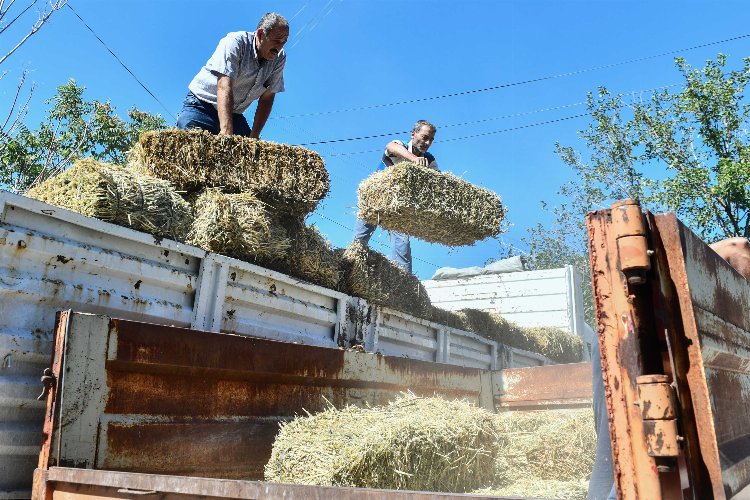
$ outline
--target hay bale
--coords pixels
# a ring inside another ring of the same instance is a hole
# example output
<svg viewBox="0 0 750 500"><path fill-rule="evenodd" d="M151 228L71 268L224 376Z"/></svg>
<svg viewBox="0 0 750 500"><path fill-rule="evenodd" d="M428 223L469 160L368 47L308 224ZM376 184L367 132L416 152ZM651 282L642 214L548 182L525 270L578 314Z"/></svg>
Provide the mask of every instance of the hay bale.
<svg viewBox="0 0 750 500"><path fill-rule="evenodd" d="M423 398L408 394L385 406L364 409L351 406L338 410L332 408L316 415L299 418L282 426L274 444L271 457L265 469L265 479L272 482L453 492L470 491L488 483L493 477L497 440L494 434L494 419L492 414L463 401L448 401L438 398Z"/></svg>
<svg viewBox="0 0 750 500"><path fill-rule="evenodd" d="M509 412L496 415L497 434L503 437L496 460L496 468L494 486L504 486L531 478L553 481L578 481L587 479L590 475L595 457L596 439L592 408L577 410L555 410L532 412Z"/></svg>
<svg viewBox="0 0 750 500"><path fill-rule="evenodd" d="M470 245L477 241L500 234L506 211L499 197L489 190L475 186L451 174L437 171L408 162L404 162L373 174L360 184L358 190L359 217L367 222L414 236L426 241L452 246Z"/></svg>
<svg viewBox="0 0 750 500"><path fill-rule="evenodd" d="M220 187L226 193L252 192L260 199L278 210L297 215L304 215L314 210L320 200L327 195L330 185L329 177L323 160L318 153L300 147L274 143L240 136L215 135L203 130L173 130L151 131L141 135L139 142L130 153L130 164L138 170L171 181L178 189L188 192L198 191L208 187Z"/></svg>
<svg viewBox="0 0 750 500"><path fill-rule="evenodd" d="M355 240L342 254L343 263L345 288L348 293L365 299L373 304L389 307L419 317L426 318L430 317L431 304L426 290L419 279L379 253Z"/></svg>
<svg viewBox="0 0 750 500"><path fill-rule="evenodd" d="M522 327L508 321L499 314L475 309L464 309L456 311L446 311L436 307L431 307L431 317L433 321L449 326L471 332L502 344L540 354L560 363L569 363L581 361L583 342L581 338L558 328L550 327L536 327L532 328Z"/></svg>
<svg viewBox="0 0 750 500"><path fill-rule="evenodd" d="M182 241L187 234L191 221L191 212L190 207L175 190L169 182L149 176L137 174L129 169L88 159L77 161L69 168L26 192L26 196L108 222L146 232L158 237L164 237Z"/></svg>
<svg viewBox="0 0 750 500"><path fill-rule="evenodd" d="M207 189L195 200L195 217L188 243L207 250L254 263L263 264L283 260L290 246L290 241L284 228L274 222L268 211L268 206L249 193L225 194L218 189Z"/></svg>
<svg viewBox="0 0 750 500"><path fill-rule="evenodd" d="M290 247L286 257L280 264L271 267L282 272L309 282L331 289L339 290L341 281L341 256L333 248L330 242L319 231L315 225L306 225L303 219L292 217L281 217L277 219L279 225L284 228L290 239Z"/></svg>

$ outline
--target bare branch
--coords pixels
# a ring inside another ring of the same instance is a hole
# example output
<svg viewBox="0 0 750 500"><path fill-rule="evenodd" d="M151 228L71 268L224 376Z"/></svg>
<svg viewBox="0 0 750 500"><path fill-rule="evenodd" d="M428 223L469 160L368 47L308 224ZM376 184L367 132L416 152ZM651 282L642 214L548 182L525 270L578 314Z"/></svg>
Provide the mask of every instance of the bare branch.
<svg viewBox="0 0 750 500"><path fill-rule="evenodd" d="M44 25L53 13L62 8L67 4L67 0L50 0L49 7L49 11L46 10L41 13L39 18L32 26L27 34L8 52L0 58L0 65L19 48Z"/></svg>
<svg viewBox="0 0 750 500"><path fill-rule="evenodd" d="M38 0L34 0L14 18L6 24L0 28L0 35L7 29L11 26L22 16L37 3ZM2 1L0 1L0 22L7 13L15 0L11 0L10 4L9 4L5 10L2 9Z"/></svg>

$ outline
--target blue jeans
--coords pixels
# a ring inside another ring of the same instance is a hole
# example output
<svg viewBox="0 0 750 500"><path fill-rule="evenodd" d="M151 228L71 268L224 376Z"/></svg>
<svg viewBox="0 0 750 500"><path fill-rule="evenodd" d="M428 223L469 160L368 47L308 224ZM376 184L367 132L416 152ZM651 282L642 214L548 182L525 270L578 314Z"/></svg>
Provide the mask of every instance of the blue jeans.
<svg viewBox="0 0 750 500"><path fill-rule="evenodd" d="M612 458L612 452L609 431L609 426L601 364L598 338L592 348L592 392L595 430L597 438L595 461L589 484L587 500L616 500L616 489L614 483L614 472Z"/></svg>
<svg viewBox="0 0 750 500"><path fill-rule="evenodd" d="M177 120L177 127L181 129L200 128L208 131L214 134L218 134L220 130L220 124L217 110L213 105L197 98L192 92L188 92ZM251 130L243 114L233 114L233 135L250 136Z"/></svg>
<svg viewBox="0 0 750 500"><path fill-rule="evenodd" d="M390 240L392 249L391 254L391 259L397 264L405 270L410 273L412 272L412 260L409 236L405 234L393 231L389 231ZM354 230L354 239L358 240L367 246L371 236L377 227L376 225L370 224L358 218Z"/></svg>

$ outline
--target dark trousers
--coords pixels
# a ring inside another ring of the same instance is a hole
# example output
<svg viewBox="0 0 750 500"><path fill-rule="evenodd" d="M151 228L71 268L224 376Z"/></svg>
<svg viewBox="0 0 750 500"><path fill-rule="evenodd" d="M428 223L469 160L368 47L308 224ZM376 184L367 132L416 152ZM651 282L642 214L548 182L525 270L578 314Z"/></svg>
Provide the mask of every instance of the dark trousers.
<svg viewBox="0 0 750 500"><path fill-rule="evenodd" d="M181 129L200 128L208 131L214 134L218 134L220 130L220 124L217 110L213 105L197 98L192 92L188 92L177 120L177 127ZM250 136L251 130L243 114L233 114L233 135Z"/></svg>

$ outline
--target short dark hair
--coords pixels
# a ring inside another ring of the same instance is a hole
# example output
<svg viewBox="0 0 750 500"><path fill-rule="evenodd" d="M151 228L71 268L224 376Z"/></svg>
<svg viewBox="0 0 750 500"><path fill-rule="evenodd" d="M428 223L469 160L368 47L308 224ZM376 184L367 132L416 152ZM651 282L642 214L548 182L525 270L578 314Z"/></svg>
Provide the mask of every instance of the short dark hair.
<svg viewBox="0 0 750 500"><path fill-rule="evenodd" d="M268 35L269 32L276 27L285 27L288 31L289 27L288 22L285 17L277 13L273 12L268 12L262 16L258 24L257 28L263 30L264 35Z"/></svg>
<svg viewBox="0 0 750 500"><path fill-rule="evenodd" d="M412 134L417 132L424 126L426 126L431 129L434 134L436 131L436 126L430 122L426 120L418 120L415 124L412 130Z"/></svg>

